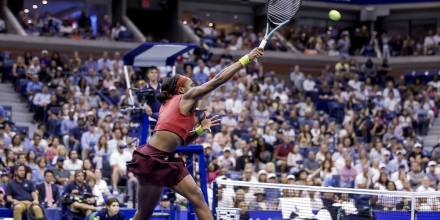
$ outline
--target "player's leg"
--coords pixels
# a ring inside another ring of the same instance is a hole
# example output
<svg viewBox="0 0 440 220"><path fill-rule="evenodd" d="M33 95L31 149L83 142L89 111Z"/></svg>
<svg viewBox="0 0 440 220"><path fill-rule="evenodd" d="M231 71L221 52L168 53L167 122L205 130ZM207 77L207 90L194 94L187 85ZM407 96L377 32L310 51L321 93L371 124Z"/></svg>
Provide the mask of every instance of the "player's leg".
<svg viewBox="0 0 440 220"><path fill-rule="evenodd" d="M199 220L211 220L214 218L213 217L210 210L208 206L205 202L202 192L194 180L191 175L188 175L183 179L175 186L173 188L176 192L182 195L188 199L193 205Z"/></svg>
<svg viewBox="0 0 440 220"><path fill-rule="evenodd" d="M158 202L160 198L162 191L162 187L149 184L141 183L137 186L139 186L137 194L138 204L138 208L133 218L133 220L142 220L149 219L153 213L154 209Z"/></svg>

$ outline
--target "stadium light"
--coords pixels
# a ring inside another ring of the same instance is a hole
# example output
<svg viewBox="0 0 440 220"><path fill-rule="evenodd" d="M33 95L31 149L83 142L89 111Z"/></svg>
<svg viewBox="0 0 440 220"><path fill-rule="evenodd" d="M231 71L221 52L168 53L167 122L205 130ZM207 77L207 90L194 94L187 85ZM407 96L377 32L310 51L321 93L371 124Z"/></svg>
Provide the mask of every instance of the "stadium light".
<svg viewBox="0 0 440 220"><path fill-rule="evenodd" d="M29 13L29 9L24 9L24 13Z"/></svg>
<svg viewBox="0 0 440 220"><path fill-rule="evenodd" d="M34 4L32 7L33 9L37 9L38 7L38 6Z"/></svg>
<svg viewBox="0 0 440 220"><path fill-rule="evenodd" d="M213 23L211 22L209 22L209 27L213 27Z"/></svg>
<svg viewBox="0 0 440 220"><path fill-rule="evenodd" d="M48 1L47 0L43 0L42 3L44 5L48 4Z"/></svg>

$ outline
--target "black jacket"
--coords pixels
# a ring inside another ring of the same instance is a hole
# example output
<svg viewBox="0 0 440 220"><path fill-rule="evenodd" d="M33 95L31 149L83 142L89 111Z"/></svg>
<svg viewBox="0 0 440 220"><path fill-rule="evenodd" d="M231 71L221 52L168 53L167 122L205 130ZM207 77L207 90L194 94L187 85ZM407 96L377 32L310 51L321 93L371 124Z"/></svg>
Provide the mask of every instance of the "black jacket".
<svg viewBox="0 0 440 220"><path fill-rule="evenodd" d="M37 186L36 188L38 192L39 201L41 204L45 202L46 192L45 184L43 183L42 183L38 185ZM55 204L59 200L60 196L58 188L55 184L51 184L53 199L54 199L53 203Z"/></svg>

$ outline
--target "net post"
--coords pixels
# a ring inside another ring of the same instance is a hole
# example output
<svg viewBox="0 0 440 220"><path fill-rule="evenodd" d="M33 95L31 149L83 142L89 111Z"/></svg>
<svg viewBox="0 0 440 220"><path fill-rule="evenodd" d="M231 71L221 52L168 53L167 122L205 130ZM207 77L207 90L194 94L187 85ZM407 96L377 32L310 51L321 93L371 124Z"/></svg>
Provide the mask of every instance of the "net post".
<svg viewBox="0 0 440 220"><path fill-rule="evenodd" d="M411 199L411 220L415 220L416 218L415 219L416 211L415 213L416 203L416 199L414 195L415 194L412 194Z"/></svg>
<svg viewBox="0 0 440 220"><path fill-rule="evenodd" d="M176 151L176 152L181 153L188 155L187 162L187 168L190 174L193 175L194 168L193 163L194 155L198 155L199 157L199 167L200 183L200 187L204 197L205 200L208 204L207 187L207 182L205 170L205 166L206 166L205 162L203 146L199 145L189 145L187 146L178 147ZM188 210L188 220L194 220L196 219L196 215L192 203L189 203Z"/></svg>
<svg viewBox="0 0 440 220"><path fill-rule="evenodd" d="M140 136L139 142L139 146L145 145L147 142L148 137L149 133L149 128L150 124L149 121L149 117L145 111L143 109L142 116L142 120L140 132L139 136Z"/></svg>
<svg viewBox="0 0 440 220"><path fill-rule="evenodd" d="M206 168L206 164L203 149L203 147L202 146L202 150L198 152L199 162L199 169L200 181L200 185L205 201L208 205L209 206L208 196L207 191L207 179L205 170Z"/></svg>

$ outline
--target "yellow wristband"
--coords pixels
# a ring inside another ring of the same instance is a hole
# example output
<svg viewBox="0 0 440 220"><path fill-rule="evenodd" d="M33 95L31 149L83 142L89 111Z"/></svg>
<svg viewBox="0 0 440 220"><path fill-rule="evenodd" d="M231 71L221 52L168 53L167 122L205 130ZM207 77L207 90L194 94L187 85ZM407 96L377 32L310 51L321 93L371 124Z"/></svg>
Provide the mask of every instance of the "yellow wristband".
<svg viewBox="0 0 440 220"><path fill-rule="evenodd" d="M198 136L203 135L205 131L204 130L202 127L203 126L199 126L197 127L196 127L195 131Z"/></svg>
<svg viewBox="0 0 440 220"><path fill-rule="evenodd" d="M249 65L247 64L251 63L251 61L249 57L249 55L247 55L243 56L242 58L240 58L239 62L244 66Z"/></svg>

